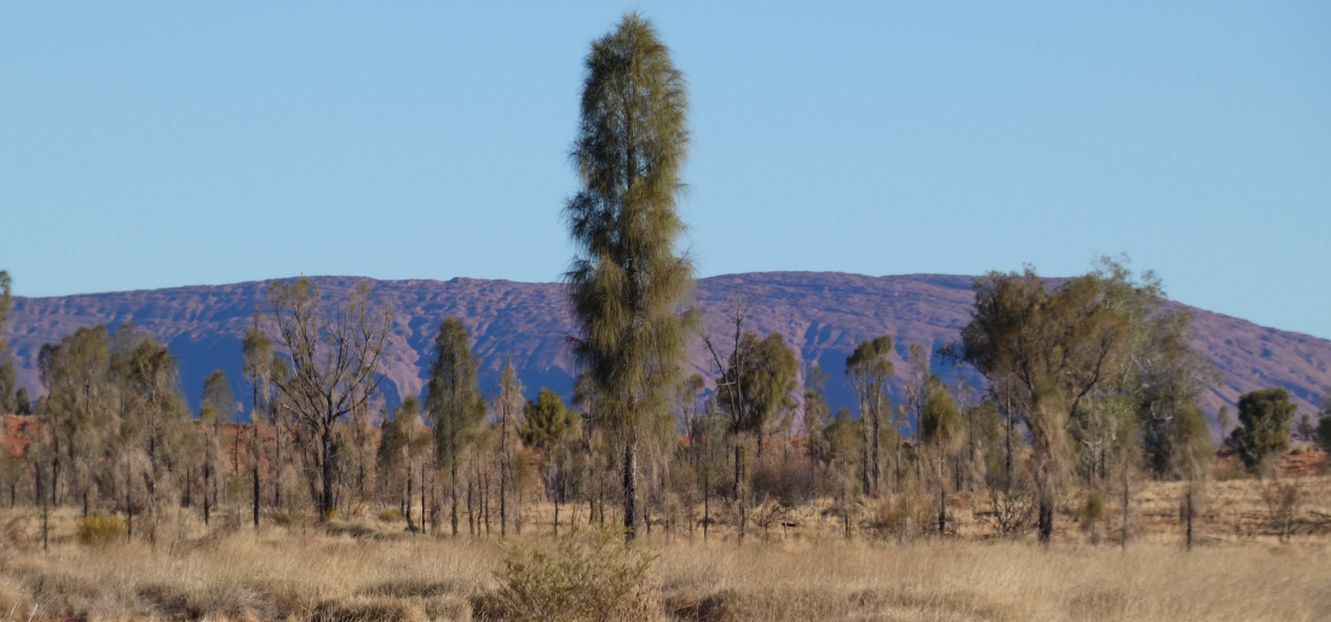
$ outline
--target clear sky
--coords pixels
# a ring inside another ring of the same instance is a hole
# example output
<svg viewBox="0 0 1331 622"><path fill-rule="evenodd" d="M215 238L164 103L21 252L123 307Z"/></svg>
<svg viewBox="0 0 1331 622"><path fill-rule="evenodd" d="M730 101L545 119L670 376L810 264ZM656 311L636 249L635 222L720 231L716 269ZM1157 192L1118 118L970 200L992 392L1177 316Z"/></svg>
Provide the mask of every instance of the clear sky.
<svg viewBox="0 0 1331 622"><path fill-rule="evenodd" d="M1175 299L1278 327L1331 338L1331 2L1152 2L670 3L556 2L287 3L5 2L0 10L0 265L14 275L16 294L35 296L323 274L442 279L464 276L550 282L565 269L571 252L559 210L576 185L567 155L574 134L583 58L589 43L635 7L655 22L690 84L693 147L681 206L700 275L763 270L842 270L877 275L921 272L974 273L1031 264L1050 276L1083 272L1097 254L1128 253L1135 267L1157 269Z"/></svg>

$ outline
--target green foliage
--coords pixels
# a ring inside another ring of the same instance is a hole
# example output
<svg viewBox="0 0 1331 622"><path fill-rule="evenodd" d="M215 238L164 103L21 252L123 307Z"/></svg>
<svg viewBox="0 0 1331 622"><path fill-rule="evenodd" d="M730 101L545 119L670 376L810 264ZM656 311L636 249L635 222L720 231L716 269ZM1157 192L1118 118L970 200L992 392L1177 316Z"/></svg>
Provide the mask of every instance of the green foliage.
<svg viewBox="0 0 1331 622"><path fill-rule="evenodd" d="M951 451L961 439L963 431L963 421L959 411L949 391L936 375L929 379L920 423L922 438L926 442Z"/></svg>
<svg viewBox="0 0 1331 622"><path fill-rule="evenodd" d="M1314 431L1314 437L1318 445L1326 452L1331 453L1331 413L1323 413L1319 418L1317 425Z"/></svg>
<svg viewBox="0 0 1331 622"><path fill-rule="evenodd" d="M685 325L676 309L692 286L692 264L686 257L675 255L675 244L684 229L674 203L683 186L678 178L689 140L685 120L687 104L684 81L651 23L636 14L626 15L615 31L595 41L587 58L578 136L572 151L582 186L564 210L578 251L568 275L574 309L582 329L574 347L605 400L614 403L612 424L634 430L648 411L662 408L680 368L686 345Z"/></svg>
<svg viewBox="0 0 1331 622"><path fill-rule="evenodd" d="M887 379L894 373L894 366L890 358L893 348L893 339L888 334L860 343L846 360L847 373L861 393L861 400L865 399L864 394L874 397L880 395Z"/></svg>
<svg viewBox="0 0 1331 622"><path fill-rule="evenodd" d="M1251 392L1241 396L1238 405L1238 426L1227 440L1250 471L1268 474L1272 471L1275 459L1289 448L1290 433L1294 415L1297 409L1284 389L1270 388Z"/></svg>
<svg viewBox="0 0 1331 622"><path fill-rule="evenodd" d="M561 397L553 391L543 387L540 391L536 400L528 403L525 408L525 417L519 435L526 446L538 449L548 455L552 449L570 437L576 435L579 420L574 411L567 409Z"/></svg>
<svg viewBox="0 0 1331 622"><path fill-rule="evenodd" d="M1171 456L1171 470L1178 476L1189 480L1206 478L1209 474L1215 457L1215 448L1212 442L1210 429L1203 412L1199 407L1193 405L1181 410L1172 421Z"/></svg>
<svg viewBox="0 0 1331 622"><path fill-rule="evenodd" d="M231 423L238 408L238 404L226 375L221 369L216 369L206 377L203 388L201 405L199 418L201 422L211 425Z"/></svg>
<svg viewBox="0 0 1331 622"><path fill-rule="evenodd" d="M1131 312L1119 300L1123 288L1133 289L1137 284L1097 271L1050 286L1029 266L1021 273L990 273L977 281L973 318L962 331L960 358L974 366L989 380L992 390L1013 414L1021 414L1030 435L1033 481L1038 505L1041 541L1047 541L1052 536L1055 500L1065 480L1073 451L1067 435L1070 419L1090 407L1086 402L1123 374L1132 353ZM1115 426L1097 426L1107 432Z"/></svg>
<svg viewBox="0 0 1331 622"><path fill-rule="evenodd" d="M799 363L781 335L774 333L761 340L751 333L746 333L742 337L736 350L732 353L728 366L719 383L718 395L720 402L732 414L731 432L761 434L777 415L795 407L794 395Z"/></svg>
<svg viewBox="0 0 1331 622"><path fill-rule="evenodd" d="M499 587L482 605L480 614L487 619L514 620L587 621L637 620L653 618L654 608L649 595L647 581L652 559L640 549L618 543L612 532L586 529L573 536L534 546L510 547L501 570L495 572Z"/></svg>
<svg viewBox="0 0 1331 622"><path fill-rule="evenodd" d="M407 476L406 470L414 453L413 445L417 443L419 428L419 399L413 395L408 395L398 407L393 410L392 416L383 418L380 424L380 439L376 452L376 470L382 479L380 489L386 488L383 484L392 483L394 493L399 493L400 485Z"/></svg>
<svg viewBox="0 0 1331 622"><path fill-rule="evenodd" d="M477 361L471 351L468 334L460 319L450 316L442 322L435 340L436 357L432 363L427 390L426 410L433 424L436 456L441 463L453 463L458 457L458 453L466 446L485 414L486 405L477 385Z"/></svg>
<svg viewBox="0 0 1331 622"><path fill-rule="evenodd" d="M1089 534L1098 540L1099 528L1105 519L1107 510L1106 504L1103 494L1096 490L1090 490L1081 506L1077 508L1077 518L1080 529L1085 533Z"/></svg>
<svg viewBox="0 0 1331 622"><path fill-rule="evenodd" d="M879 492L881 475L882 416L885 409L885 391L888 378L893 374L894 368L890 358L893 348L892 337L884 335L859 344L846 361L846 372L856 392L862 421L867 421L866 425L861 426L865 438L862 448L864 455L862 459L862 484L866 493L876 496Z"/></svg>
<svg viewBox="0 0 1331 622"><path fill-rule="evenodd" d="M19 415L29 415L33 414L33 408L32 401L26 387L19 386L15 393L15 413Z"/></svg>
<svg viewBox="0 0 1331 622"><path fill-rule="evenodd" d="M579 131L572 151L581 186L564 211L577 249L566 278L580 333L572 345L596 389L600 420L624 439L624 515L627 539L635 536L638 518L636 494L638 439L645 422L659 419L668 410L686 354L687 334L692 314L681 315L678 308L693 285L693 265L686 256L676 254L675 246L685 227L674 204L683 187L679 177L689 141L686 126L687 100L683 76L674 66L653 25L633 12L623 18L615 31L593 42L585 62L586 74L582 92Z"/></svg>

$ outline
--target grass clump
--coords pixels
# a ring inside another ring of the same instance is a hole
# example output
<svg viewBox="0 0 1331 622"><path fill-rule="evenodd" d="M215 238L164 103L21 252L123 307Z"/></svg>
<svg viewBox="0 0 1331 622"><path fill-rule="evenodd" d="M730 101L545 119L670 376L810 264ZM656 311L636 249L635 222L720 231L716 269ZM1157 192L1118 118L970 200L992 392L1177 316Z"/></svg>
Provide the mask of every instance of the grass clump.
<svg viewBox="0 0 1331 622"><path fill-rule="evenodd" d="M623 544L614 532L591 530L526 550L514 547L509 549L502 568L495 573L500 587L478 603L484 617L506 620L558 620L562 621L650 619L659 616L646 584L652 558L640 550Z"/></svg>
<svg viewBox="0 0 1331 622"><path fill-rule="evenodd" d="M124 539L127 531L125 523L117 516L108 514L96 513L83 518L78 528L78 539L82 544L92 546L103 546Z"/></svg>

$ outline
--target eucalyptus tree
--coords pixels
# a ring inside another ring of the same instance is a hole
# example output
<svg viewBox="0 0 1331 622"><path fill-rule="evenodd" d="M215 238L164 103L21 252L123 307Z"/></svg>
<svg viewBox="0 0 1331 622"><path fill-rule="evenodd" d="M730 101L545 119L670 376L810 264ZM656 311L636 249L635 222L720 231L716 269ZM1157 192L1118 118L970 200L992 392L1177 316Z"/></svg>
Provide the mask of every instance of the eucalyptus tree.
<svg viewBox="0 0 1331 622"><path fill-rule="evenodd" d="M890 357L893 350L893 341L890 336L884 335L860 343L846 360L846 373L855 390L858 401L861 420L867 422L863 427L864 441L862 448L862 484L866 494L876 497L880 494L881 470L880 448L882 429L882 415L886 402L885 392L888 380L895 370Z"/></svg>
<svg viewBox="0 0 1331 622"><path fill-rule="evenodd" d="M961 357L984 374L997 401L1004 404L1010 415L1020 413L1030 434L1032 474L1036 496L1039 539L1047 543L1052 536L1055 504L1066 476L1071 450L1068 437L1069 420L1094 398L1093 392L1106 386L1122 374L1131 350L1129 318L1115 303L1104 275L1094 272L1049 286L1029 267L1022 273L991 273L977 280L973 316L962 332Z"/></svg>
<svg viewBox="0 0 1331 622"><path fill-rule="evenodd" d="M209 523L210 509L217 506L220 472L220 467L222 463L219 426L232 423L238 403L235 398L225 373L221 369L216 369L205 378L199 415L199 422L204 425L207 433L203 470L204 482L204 492L203 515L205 524ZM235 462L235 471L238 471L238 462Z"/></svg>
<svg viewBox="0 0 1331 622"><path fill-rule="evenodd" d="M683 188L679 175L689 141L686 125L687 99L684 80L650 22L633 12L624 17L614 31L593 42L586 60L579 130L572 152L580 182L579 191L568 201L565 211L577 252L566 277L581 331L573 345L595 384L623 449L623 496L625 537L634 539L639 519L637 497L639 428L645 417L665 410L685 356L687 320L678 311L693 282L692 262L674 250L684 226L676 210L676 198Z"/></svg>
<svg viewBox="0 0 1331 622"><path fill-rule="evenodd" d="M947 522L946 507L947 479L944 474L949 455L956 451L964 433L964 422L953 398L943 382L936 376L929 376L924 392L919 416L920 440L936 451L936 484L938 488L938 531L940 536L946 533Z"/></svg>
<svg viewBox="0 0 1331 622"><path fill-rule="evenodd" d="M485 415L486 407L477 384L477 361L472 352L466 328L458 318L450 316L442 322L434 342L435 356L429 374L425 410L432 423L436 464L442 467L445 463L449 470L449 491L451 502L451 523L452 535L458 535L458 465L462 454Z"/></svg>
<svg viewBox="0 0 1331 622"><path fill-rule="evenodd" d="M499 492L500 537L507 536L508 520L509 493L513 477L513 453L516 441L513 430L518 422L526 404L523 394L524 387L511 360L509 360L501 374L499 391L492 408L498 418L498 460L500 473Z"/></svg>
<svg viewBox="0 0 1331 622"><path fill-rule="evenodd" d="M369 285L365 281L352 290L343 302L321 299L316 286L306 278L275 282L269 288L269 301L283 360L290 373L274 374L274 384L279 394L279 405L298 427L307 442L306 448L319 481L316 497L321 516L327 518L334 508L334 433L336 424L356 409L365 407L382 382L381 365L393 316L391 309L373 311L369 304Z"/></svg>
<svg viewBox="0 0 1331 622"><path fill-rule="evenodd" d="M252 523L257 529L260 519L261 481L260 473L261 453L260 425L261 417L261 406L269 412L262 419L271 419L273 401L271 394L273 350L271 340L259 329L259 318L256 314L251 328L247 329L242 342L243 368L244 373L251 386L251 398L250 421L252 432L251 444L252 478Z"/></svg>
<svg viewBox="0 0 1331 622"><path fill-rule="evenodd" d="M95 477L105 473L94 468L94 460L99 457L108 440L107 436L116 426L119 395L111 374L110 357L111 336L105 325L81 328L57 343L44 345L39 352L39 366L42 383L48 390L42 413L51 432L50 496L52 505L59 505L63 483L66 491L71 489L81 496L86 514L89 493Z"/></svg>
<svg viewBox="0 0 1331 622"><path fill-rule="evenodd" d="M17 412L20 406L18 392L23 388L18 386L17 377L9 350L8 342L0 337L0 414ZM0 269L0 335L2 335L12 306L12 281L8 272Z"/></svg>
<svg viewBox="0 0 1331 622"><path fill-rule="evenodd" d="M190 432L189 409L182 391L176 360L168 348L149 334L122 328L117 333L111 347L110 366L120 388L122 416L117 442L119 459L112 471L124 474L123 494L125 507L131 522L136 508L142 503L148 520L148 539L155 542L158 529L165 517L167 501L178 492L174 483L181 468L186 462L186 438Z"/></svg>

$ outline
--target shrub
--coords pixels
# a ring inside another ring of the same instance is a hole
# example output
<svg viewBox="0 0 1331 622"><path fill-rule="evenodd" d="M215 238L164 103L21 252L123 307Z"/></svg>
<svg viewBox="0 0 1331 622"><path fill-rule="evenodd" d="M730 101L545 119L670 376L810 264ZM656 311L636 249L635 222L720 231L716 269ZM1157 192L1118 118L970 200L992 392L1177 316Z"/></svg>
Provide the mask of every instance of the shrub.
<svg viewBox="0 0 1331 622"><path fill-rule="evenodd" d="M378 517L381 522L392 523L400 522L403 518L402 514L398 509L392 508L383 510L379 513Z"/></svg>
<svg viewBox="0 0 1331 622"><path fill-rule="evenodd" d="M870 533L882 539L896 538L902 542L908 541L931 523L931 508L920 495L909 493L895 494L880 501L873 509L866 525Z"/></svg>
<svg viewBox="0 0 1331 622"><path fill-rule="evenodd" d="M1264 485L1260 490L1263 501L1267 509L1267 521L1268 525L1282 543L1287 542L1294 533L1298 524L1297 516L1303 501L1303 491L1297 482L1283 482L1275 481Z"/></svg>
<svg viewBox="0 0 1331 622"><path fill-rule="evenodd" d="M651 619L653 606L645 584L652 559L641 551L623 544L615 533L609 531L587 530L573 536L526 550L509 547L502 569L495 573L500 587L481 603L482 617L509 620L633 620Z"/></svg>
<svg viewBox="0 0 1331 622"><path fill-rule="evenodd" d="M1080 529L1089 537L1092 543L1098 543L1100 538L1100 525L1104 520L1106 512L1104 497L1099 491L1091 491L1087 496L1084 502L1077 510L1077 517Z"/></svg>
<svg viewBox="0 0 1331 622"><path fill-rule="evenodd" d="M103 546L124 538L127 532L125 524L118 516L96 513L83 518L78 529L78 538L81 543L92 546Z"/></svg>

